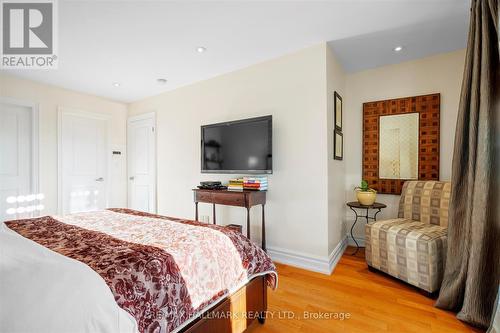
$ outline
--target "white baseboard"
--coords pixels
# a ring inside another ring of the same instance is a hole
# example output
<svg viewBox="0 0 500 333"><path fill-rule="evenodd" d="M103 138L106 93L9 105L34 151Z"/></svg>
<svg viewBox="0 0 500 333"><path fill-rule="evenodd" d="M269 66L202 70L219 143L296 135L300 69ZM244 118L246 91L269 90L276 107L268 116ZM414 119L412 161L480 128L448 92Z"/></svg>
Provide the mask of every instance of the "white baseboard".
<svg viewBox="0 0 500 333"><path fill-rule="evenodd" d="M284 264L304 269L329 275L332 273L346 248L347 244L347 238L344 238L331 253L328 258L314 257L294 251L271 247L267 247L267 252L274 261Z"/></svg>
<svg viewBox="0 0 500 333"><path fill-rule="evenodd" d="M347 247L347 237L344 237L341 241L334 249L331 253L329 257L329 275L331 275L340 259L345 251Z"/></svg>

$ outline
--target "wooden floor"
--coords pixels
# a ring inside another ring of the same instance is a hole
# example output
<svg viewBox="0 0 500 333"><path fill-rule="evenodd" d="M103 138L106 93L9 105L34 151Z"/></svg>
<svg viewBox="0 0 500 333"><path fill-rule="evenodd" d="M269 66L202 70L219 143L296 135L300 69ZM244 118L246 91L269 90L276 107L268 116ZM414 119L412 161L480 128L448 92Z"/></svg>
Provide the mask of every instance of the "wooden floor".
<svg viewBox="0 0 500 333"><path fill-rule="evenodd" d="M412 287L389 277L369 271L364 260L364 252L359 250L357 256L350 256L354 249L348 248L331 276L311 272L293 267L277 264L279 276L279 285L277 291L268 291L268 317L264 325L254 322L247 332L251 333L282 332L305 332L309 333L320 332L414 332L418 333L427 332L451 333L464 332L483 332L466 325L455 318L455 314L438 309L433 306L435 301L420 294ZM330 313L331 319L304 319L304 310L311 314ZM345 319L341 320L342 313Z"/></svg>

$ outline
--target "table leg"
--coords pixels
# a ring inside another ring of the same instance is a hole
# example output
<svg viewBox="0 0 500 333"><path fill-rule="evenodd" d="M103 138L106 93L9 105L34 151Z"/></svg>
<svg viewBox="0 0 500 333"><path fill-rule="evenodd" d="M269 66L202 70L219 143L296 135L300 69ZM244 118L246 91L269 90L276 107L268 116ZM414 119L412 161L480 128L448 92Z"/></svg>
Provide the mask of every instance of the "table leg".
<svg viewBox="0 0 500 333"><path fill-rule="evenodd" d="M198 221L198 202L195 202L195 221Z"/></svg>
<svg viewBox="0 0 500 333"><path fill-rule="evenodd" d="M250 239L250 209L251 208L247 207L247 238Z"/></svg>
<svg viewBox="0 0 500 333"><path fill-rule="evenodd" d="M353 235L353 231L354 227L356 224L358 219L358 215L356 211L351 207L349 208L354 212L355 216L355 220L352 226L350 231L351 237L355 243L357 248L356 249L354 253L351 254L354 255L358 252L358 251L360 247Z"/></svg>
<svg viewBox="0 0 500 333"><path fill-rule="evenodd" d="M376 221L377 215L377 214L381 212L381 210L379 207L377 212L375 212L374 217L375 222Z"/></svg>
<svg viewBox="0 0 500 333"><path fill-rule="evenodd" d="M213 207L213 223L215 226L216 222L216 207L214 202Z"/></svg>
<svg viewBox="0 0 500 333"><path fill-rule="evenodd" d="M265 252L266 250L266 245L265 228L265 206L266 205L262 204L262 239L262 248Z"/></svg>

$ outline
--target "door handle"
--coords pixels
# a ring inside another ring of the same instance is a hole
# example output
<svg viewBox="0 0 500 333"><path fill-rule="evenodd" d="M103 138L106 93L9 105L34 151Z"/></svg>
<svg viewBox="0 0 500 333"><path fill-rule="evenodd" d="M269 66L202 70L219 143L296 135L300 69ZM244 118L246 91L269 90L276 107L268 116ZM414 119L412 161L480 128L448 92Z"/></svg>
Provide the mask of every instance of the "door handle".
<svg viewBox="0 0 500 333"><path fill-rule="evenodd" d="M94 180L97 182L103 182L104 180L104 178L102 177L100 177Z"/></svg>
<svg viewBox="0 0 500 333"><path fill-rule="evenodd" d="M133 181L135 178L136 177L133 176L129 177L129 180Z"/></svg>

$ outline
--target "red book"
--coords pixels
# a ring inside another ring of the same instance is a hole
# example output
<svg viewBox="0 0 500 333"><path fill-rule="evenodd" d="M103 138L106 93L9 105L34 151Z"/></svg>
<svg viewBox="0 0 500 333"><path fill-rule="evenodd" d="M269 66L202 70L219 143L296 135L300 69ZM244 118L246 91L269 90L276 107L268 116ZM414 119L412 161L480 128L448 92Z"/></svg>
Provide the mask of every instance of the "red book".
<svg viewBox="0 0 500 333"><path fill-rule="evenodd" d="M258 189L260 188L260 184L246 184L245 183L244 188L254 189Z"/></svg>

